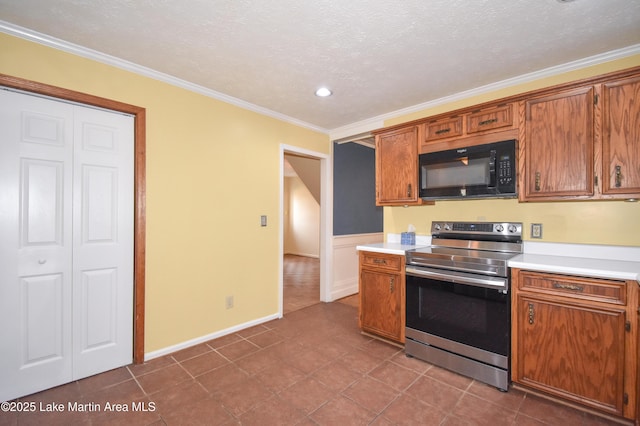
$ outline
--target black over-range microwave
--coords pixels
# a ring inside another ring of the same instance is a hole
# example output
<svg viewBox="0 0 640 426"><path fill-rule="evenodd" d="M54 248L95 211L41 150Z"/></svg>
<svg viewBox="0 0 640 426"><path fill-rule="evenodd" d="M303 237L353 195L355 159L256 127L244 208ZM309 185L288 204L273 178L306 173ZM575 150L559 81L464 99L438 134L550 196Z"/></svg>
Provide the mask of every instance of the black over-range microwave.
<svg viewBox="0 0 640 426"><path fill-rule="evenodd" d="M427 200L475 198L513 198L517 196L516 163L516 139L431 153L419 154L419 166L420 198Z"/></svg>

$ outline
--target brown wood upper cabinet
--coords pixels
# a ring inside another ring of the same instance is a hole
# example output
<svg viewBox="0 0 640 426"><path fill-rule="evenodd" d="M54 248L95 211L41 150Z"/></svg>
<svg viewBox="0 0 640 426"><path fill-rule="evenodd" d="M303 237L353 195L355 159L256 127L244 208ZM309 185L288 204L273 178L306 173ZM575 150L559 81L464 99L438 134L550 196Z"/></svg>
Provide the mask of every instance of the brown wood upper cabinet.
<svg viewBox="0 0 640 426"><path fill-rule="evenodd" d="M463 132L463 118L460 116L453 116L453 117L435 120L425 124L425 136L424 140L425 142L462 136Z"/></svg>
<svg viewBox="0 0 640 426"><path fill-rule="evenodd" d="M604 196L620 196L624 198L640 196L640 76L629 78L603 84L602 97L603 121L601 191Z"/></svg>
<svg viewBox="0 0 640 426"><path fill-rule="evenodd" d="M574 200L640 199L640 75L640 67L538 90L451 112L376 131L376 205L413 205L424 204L419 197L418 154L455 149L517 138L519 143L518 168L518 197L521 202Z"/></svg>
<svg viewBox="0 0 640 426"><path fill-rule="evenodd" d="M640 198L640 101L640 76L636 76L575 88L531 98L522 102L524 124L520 126L520 136L519 201L543 201L556 200L634 198Z"/></svg>
<svg viewBox="0 0 640 426"><path fill-rule="evenodd" d="M466 115L466 119L467 125L466 130L467 134L474 134L487 131L493 131L497 129L501 129L513 126L514 122L513 107L513 103L509 103L474 111Z"/></svg>
<svg viewBox="0 0 640 426"><path fill-rule="evenodd" d="M375 136L376 152L375 156L376 170L376 205L412 205L423 204L419 197L418 182L418 141L422 126L416 125L409 126L380 133Z"/></svg>
<svg viewBox="0 0 640 426"><path fill-rule="evenodd" d="M515 118L515 104L511 102L485 106L468 112L433 119L425 123L424 137L420 143L419 153L431 152L457 148L516 138L518 122ZM504 135L496 135L497 132L504 132Z"/></svg>
<svg viewBox="0 0 640 426"><path fill-rule="evenodd" d="M525 100L524 104L525 112L524 136L520 141L520 199L528 201L532 200L589 197L593 196L594 154L594 88L590 86Z"/></svg>

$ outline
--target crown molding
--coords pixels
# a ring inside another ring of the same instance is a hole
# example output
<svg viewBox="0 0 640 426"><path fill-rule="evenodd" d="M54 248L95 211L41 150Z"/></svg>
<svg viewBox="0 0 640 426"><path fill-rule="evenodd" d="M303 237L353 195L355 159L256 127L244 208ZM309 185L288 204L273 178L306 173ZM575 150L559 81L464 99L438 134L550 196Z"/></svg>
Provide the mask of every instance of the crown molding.
<svg viewBox="0 0 640 426"><path fill-rule="evenodd" d="M572 71L640 54L640 43L631 46L563 64L522 75L444 97L381 115L334 129L329 132L332 140L341 139L361 133L369 132L384 127L385 121L458 101L484 94L550 77Z"/></svg>
<svg viewBox="0 0 640 426"><path fill-rule="evenodd" d="M160 81L264 115L308 129L329 135L331 140L342 139L384 127L384 121L476 96L507 88L572 71L635 55L640 53L640 43L631 46L522 75L409 107L329 130L221 93L125 60L74 44L0 20L0 31L8 34L122 69Z"/></svg>
<svg viewBox="0 0 640 426"><path fill-rule="evenodd" d="M1 32L72 54L112 66L166 83L209 97L264 115L328 135L328 130L274 111L204 87L116 57L81 46L0 20L0 32Z"/></svg>
<svg viewBox="0 0 640 426"><path fill-rule="evenodd" d="M385 116L378 116L373 118L364 120L337 128L330 131L329 136L332 141L339 141L343 142L347 139L351 138L355 138L362 134L368 133L374 130L384 127ZM395 117L393 113L389 114Z"/></svg>

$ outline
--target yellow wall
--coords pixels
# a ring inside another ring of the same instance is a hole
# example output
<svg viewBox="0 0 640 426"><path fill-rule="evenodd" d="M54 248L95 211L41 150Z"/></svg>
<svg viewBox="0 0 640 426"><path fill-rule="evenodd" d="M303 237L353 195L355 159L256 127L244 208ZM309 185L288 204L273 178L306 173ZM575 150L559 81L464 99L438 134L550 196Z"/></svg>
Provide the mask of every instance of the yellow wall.
<svg viewBox="0 0 640 426"><path fill-rule="evenodd" d="M429 236L431 220L474 221L482 220L497 221L520 221L524 223L524 240L530 240L530 223L543 223L543 239L534 241L635 246L640 246L640 202L611 201L583 202L520 203L516 200L466 200L462 201L438 201L435 206L384 207L384 230L386 234L406 231L409 224L416 226L416 234ZM590 67L506 89L433 108L387 121L386 126L397 124L533 90L633 67L640 66L640 54L628 58Z"/></svg>
<svg viewBox="0 0 640 426"><path fill-rule="evenodd" d="M144 107L147 111L147 158L146 353L276 313L278 292L279 143L329 154L330 144L328 136L249 111L136 74L0 33L0 73L36 81ZM631 245L640 246L640 204L617 201L596 202L518 204L515 200L441 201L435 206L385 208L384 229L386 233L404 231L409 223L415 224L418 234L427 235L430 222L437 219L468 220L514 220L544 223L544 241ZM640 64L640 56L589 69L402 117L385 123L390 125L541 87ZM234 295L235 307L227 311L223 305L227 295ZM263 214L269 215L269 227L261 228L259 218Z"/></svg>
<svg viewBox="0 0 640 426"><path fill-rule="evenodd" d="M0 34L0 73L15 76L143 107L147 112L147 171L146 322L145 351L150 352L273 314L278 312L279 172L280 143L328 154L330 150L329 136L224 103L165 83L4 34ZM235 308L225 310L226 295L234 295ZM268 214L269 227L260 227L260 217Z"/></svg>

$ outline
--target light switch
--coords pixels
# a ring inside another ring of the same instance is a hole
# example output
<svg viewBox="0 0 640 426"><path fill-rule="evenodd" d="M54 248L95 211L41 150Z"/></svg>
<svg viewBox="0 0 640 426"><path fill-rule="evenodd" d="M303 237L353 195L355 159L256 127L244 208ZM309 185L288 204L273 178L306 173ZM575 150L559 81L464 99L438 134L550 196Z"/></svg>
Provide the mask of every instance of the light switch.
<svg viewBox="0 0 640 426"><path fill-rule="evenodd" d="M261 215L261 225L262 227L266 227L267 225L267 216L265 215Z"/></svg>

